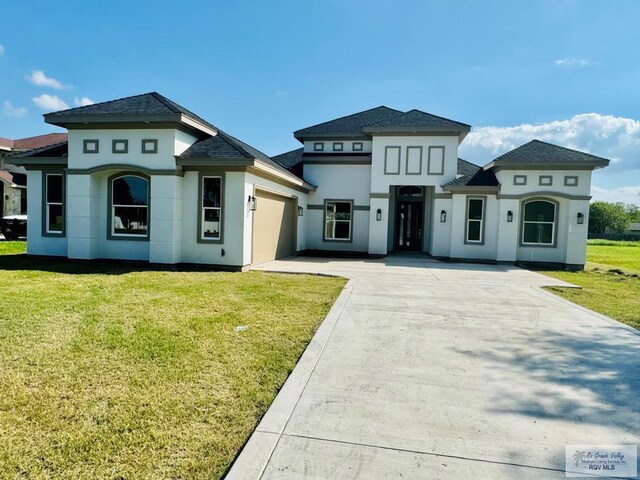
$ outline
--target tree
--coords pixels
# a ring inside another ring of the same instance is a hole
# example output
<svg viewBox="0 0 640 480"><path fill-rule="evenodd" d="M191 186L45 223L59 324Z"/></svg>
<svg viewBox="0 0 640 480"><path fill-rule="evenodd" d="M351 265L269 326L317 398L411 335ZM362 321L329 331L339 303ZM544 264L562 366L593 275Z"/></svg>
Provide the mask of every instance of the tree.
<svg viewBox="0 0 640 480"><path fill-rule="evenodd" d="M628 217L629 215L630 222L635 223L640 223L640 208L638 205L632 204L627 204L625 207L625 212L626 210Z"/></svg>
<svg viewBox="0 0 640 480"><path fill-rule="evenodd" d="M630 221L630 217L625 209L625 205L621 203L613 203L600 201L596 201L590 204L589 223L589 231L596 233L605 233L606 227L618 232L623 232L628 228Z"/></svg>

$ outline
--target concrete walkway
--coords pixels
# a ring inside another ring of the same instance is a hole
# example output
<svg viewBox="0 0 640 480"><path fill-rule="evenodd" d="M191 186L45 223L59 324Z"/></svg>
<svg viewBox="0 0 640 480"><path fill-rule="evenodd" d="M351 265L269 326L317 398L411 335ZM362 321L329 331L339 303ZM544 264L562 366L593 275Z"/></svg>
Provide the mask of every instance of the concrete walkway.
<svg viewBox="0 0 640 480"><path fill-rule="evenodd" d="M559 285L563 282L514 267L440 263L423 256L394 256L379 260L345 260L297 258L260 265L259 270L320 273L349 277L350 281L228 475L226 479L375 479L564 478L565 444L640 444L640 337L635 330L540 290L541 285Z"/></svg>

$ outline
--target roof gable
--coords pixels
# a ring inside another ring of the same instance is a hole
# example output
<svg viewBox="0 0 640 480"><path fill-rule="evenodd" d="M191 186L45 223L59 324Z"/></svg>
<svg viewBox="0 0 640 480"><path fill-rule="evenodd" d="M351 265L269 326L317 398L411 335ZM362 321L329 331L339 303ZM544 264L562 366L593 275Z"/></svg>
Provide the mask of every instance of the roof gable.
<svg viewBox="0 0 640 480"><path fill-rule="evenodd" d="M469 131L471 127L469 125L415 109L407 112L375 123L364 128L366 132L414 130L441 130L464 131Z"/></svg>
<svg viewBox="0 0 640 480"><path fill-rule="evenodd" d="M298 130L294 133L294 137L298 139L328 136L363 136L363 128L374 123L402 114L403 112L384 106L374 108L349 115Z"/></svg>
<svg viewBox="0 0 640 480"><path fill-rule="evenodd" d="M564 147L559 146L538 140L533 140L498 157L484 167L484 169L497 168L527 168L556 167L579 168L591 169L605 167L609 164L609 160L604 158Z"/></svg>
<svg viewBox="0 0 640 480"><path fill-rule="evenodd" d="M93 104L50 113L44 115L46 123L63 126L88 119L96 121L145 121L149 119L156 121L179 121L183 116L211 130L217 131L216 127L191 111L156 92L150 92L142 94Z"/></svg>

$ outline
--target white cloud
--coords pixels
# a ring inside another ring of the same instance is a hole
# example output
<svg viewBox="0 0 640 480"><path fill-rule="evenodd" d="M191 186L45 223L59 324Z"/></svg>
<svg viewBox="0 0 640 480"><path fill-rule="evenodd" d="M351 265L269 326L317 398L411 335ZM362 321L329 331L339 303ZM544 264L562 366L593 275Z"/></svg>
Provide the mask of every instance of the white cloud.
<svg viewBox="0 0 640 480"><path fill-rule="evenodd" d="M49 111L55 111L68 109L70 107L61 99L55 95L42 94L40 96L32 98L32 101L38 106L44 110Z"/></svg>
<svg viewBox="0 0 640 480"><path fill-rule="evenodd" d="M584 67L590 65L591 62L587 59L577 58L567 58L563 59L558 59L554 62L556 66L563 67Z"/></svg>
<svg viewBox="0 0 640 480"><path fill-rule="evenodd" d="M15 107L8 101L4 101L3 105L4 107L3 109L6 116L21 118L25 116L27 112L27 109L23 107Z"/></svg>
<svg viewBox="0 0 640 480"><path fill-rule="evenodd" d="M613 202L621 202L627 204L635 204L640 205L640 185L636 186L612 188L610 189L602 188L592 184L591 191L594 200Z"/></svg>
<svg viewBox="0 0 640 480"><path fill-rule="evenodd" d="M48 87L59 90L60 90L66 87L59 81L53 78L47 77L43 71L33 71L30 75L26 76L27 80L34 85L42 87Z"/></svg>
<svg viewBox="0 0 640 480"><path fill-rule="evenodd" d="M286 91L280 90L277 90L276 93L276 95L281 97L283 96L287 96L290 94Z"/></svg>
<svg viewBox="0 0 640 480"><path fill-rule="evenodd" d="M87 97L80 97L82 98L75 97L74 99L74 103L76 107L91 105L95 103L94 101Z"/></svg>
<svg viewBox="0 0 640 480"><path fill-rule="evenodd" d="M606 171L635 171L640 172L640 121L632 119L594 113L576 115L568 119L538 124L525 124L508 127L480 127L472 130L460 147L460 156L478 164L485 164L500 155L533 139L537 139L611 159L612 163Z"/></svg>
<svg viewBox="0 0 640 480"><path fill-rule="evenodd" d="M4 54L6 50L4 46L0 44L0 56L4 55Z"/></svg>

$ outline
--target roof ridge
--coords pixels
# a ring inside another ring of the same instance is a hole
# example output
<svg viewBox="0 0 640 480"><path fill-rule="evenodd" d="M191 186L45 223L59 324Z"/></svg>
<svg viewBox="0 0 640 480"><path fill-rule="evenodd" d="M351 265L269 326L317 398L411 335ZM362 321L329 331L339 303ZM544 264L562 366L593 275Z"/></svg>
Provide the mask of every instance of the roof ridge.
<svg viewBox="0 0 640 480"><path fill-rule="evenodd" d="M96 105L103 105L112 103L123 100L126 100L143 96L157 94L157 92L153 91L152 92L148 92L140 94L132 95L115 99L99 102L93 103L89 105L84 105L66 109L50 112L47 114L53 114L65 111L66 112L72 111L76 111L84 108L89 107Z"/></svg>
<svg viewBox="0 0 640 480"><path fill-rule="evenodd" d="M298 132L327 124L354 116L369 112L378 109L383 108L396 111L399 114L405 113L403 112L384 105L379 105L379 106L371 108L358 112L346 115L329 120L305 127L294 132L294 136Z"/></svg>
<svg viewBox="0 0 640 480"><path fill-rule="evenodd" d="M291 153L296 152L301 150L304 151L304 147L300 147L286 152L280 153L282 154L275 155L271 157L273 159L277 157L281 157L281 156L290 154Z"/></svg>
<svg viewBox="0 0 640 480"><path fill-rule="evenodd" d="M558 148L572 152L588 156L601 160L608 160L603 157L596 156L590 153L577 150L559 145L554 144L537 139L535 138L525 144L521 145L521 147L534 142L541 143L545 145L553 147Z"/></svg>
<svg viewBox="0 0 640 480"><path fill-rule="evenodd" d="M233 137L225 132L218 129L218 134L215 136L219 136L221 140L222 140L232 147L233 149L237 151L245 157L248 158L254 158L250 153L245 150L242 146L237 144L238 140ZM213 136L209 138L216 138ZM202 141L209 140L207 139Z"/></svg>
<svg viewBox="0 0 640 480"><path fill-rule="evenodd" d="M168 108L174 113L183 113L178 109L174 107L171 103L176 103L174 102L155 91L147 93L150 95L160 102ZM186 110L183 106L182 109Z"/></svg>
<svg viewBox="0 0 640 480"><path fill-rule="evenodd" d="M451 122L464 125L470 127L471 129L471 125L466 123L462 122L438 115L432 113L426 112L422 110L414 108L404 113L408 113L412 111L416 111L434 117Z"/></svg>

